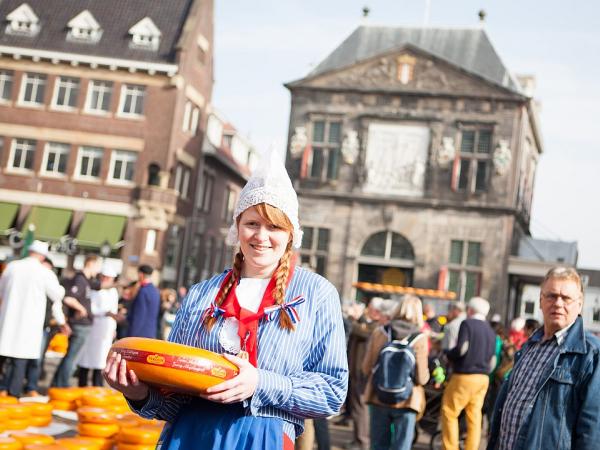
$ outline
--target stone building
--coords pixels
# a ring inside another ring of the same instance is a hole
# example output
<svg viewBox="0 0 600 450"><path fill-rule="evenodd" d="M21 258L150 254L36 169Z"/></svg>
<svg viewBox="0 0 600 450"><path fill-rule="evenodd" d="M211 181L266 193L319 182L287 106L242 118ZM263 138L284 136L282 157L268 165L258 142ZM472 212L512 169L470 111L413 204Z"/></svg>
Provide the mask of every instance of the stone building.
<svg viewBox="0 0 600 450"><path fill-rule="evenodd" d="M143 262L159 268L167 281L174 282L181 262L167 246L169 235L185 236L186 218L192 214L197 172L213 80L213 0L174 0L159 2L136 0L71 1L45 0L3 0L0 4L0 237L4 255L10 252L8 241L14 244L21 233L34 223L36 237L52 242L54 260L60 268L78 264L82 252L99 251L122 262L129 276L135 275L134 267Z"/></svg>
<svg viewBox="0 0 600 450"><path fill-rule="evenodd" d="M287 164L300 197L301 219L306 234L301 251L302 262L327 276L347 299L359 295L352 285L359 281L455 291L461 300L477 294L489 298L497 310L504 311L509 289L508 261L522 237L528 236L534 177L542 146L531 77L514 78L503 63L483 29L404 28L361 26L304 78L285 84L292 94Z"/></svg>

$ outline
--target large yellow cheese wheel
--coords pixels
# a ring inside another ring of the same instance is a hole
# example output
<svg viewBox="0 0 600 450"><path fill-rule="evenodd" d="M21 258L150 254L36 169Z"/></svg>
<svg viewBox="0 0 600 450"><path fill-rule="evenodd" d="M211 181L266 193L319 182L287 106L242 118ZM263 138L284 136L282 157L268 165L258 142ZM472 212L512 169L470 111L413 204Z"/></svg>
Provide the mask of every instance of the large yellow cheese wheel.
<svg viewBox="0 0 600 450"><path fill-rule="evenodd" d="M22 443L15 439L10 437L0 437L0 450L21 450L23 447Z"/></svg>
<svg viewBox="0 0 600 450"><path fill-rule="evenodd" d="M53 444L34 444L26 445L23 450L66 450L68 449L55 443Z"/></svg>
<svg viewBox="0 0 600 450"><path fill-rule="evenodd" d="M120 442L118 443L117 444L117 450L154 450L156 446L152 445L134 444L129 444L121 442Z"/></svg>
<svg viewBox="0 0 600 450"><path fill-rule="evenodd" d="M53 409L59 410L70 411L74 411L77 409L77 405L75 401L54 400L50 400L49 403L52 405Z"/></svg>
<svg viewBox="0 0 600 450"><path fill-rule="evenodd" d="M43 444L45 445L54 443L55 439L51 436L43 434L23 432L12 432L9 436L19 441L24 445L35 444Z"/></svg>
<svg viewBox="0 0 600 450"><path fill-rule="evenodd" d="M84 391L83 389L76 387L65 387L63 388L53 387L48 389L48 395L51 400L57 400L70 402L74 401L78 399L83 395Z"/></svg>
<svg viewBox="0 0 600 450"><path fill-rule="evenodd" d="M46 416L51 415L53 408L52 404L48 403L30 402L27 404L30 410L30 413L34 416Z"/></svg>
<svg viewBox="0 0 600 450"><path fill-rule="evenodd" d="M0 407L0 423L2 423L4 421L9 419L10 418L9 411L1 406Z"/></svg>
<svg viewBox="0 0 600 450"><path fill-rule="evenodd" d="M52 417L53 416L50 415L46 416L31 416L28 420L31 426L38 427L45 427L50 425L52 421Z"/></svg>
<svg viewBox="0 0 600 450"><path fill-rule="evenodd" d="M93 437L106 438L114 436L119 431L119 427L117 424L87 423L78 423L77 430L82 436L86 437L88 436Z"/></svg>
<svg viewBox="0 0 600 450"><path fill-rule="evenodd" d="M92 407L82 407L77 409L78 418L81 423L111 424L113 424L117 421L115 413L109 410L104 408Z"/></svg>
<svg viewBox="0 0 600 450"><path fill-rule="evenodd" d="M31 411L30 407L26 404L12 404L8 405L3 405L2 408L7 410L10 418L13 419L20 419L27 418L31 416Z"/></svg>
<svg viewBox="0 0 600 450"><path fill-rule="evenodd" d="M102 438L86 436L81 436L81 437L82 438L91 441L97 445L98 445L99 450L112 450L117 442L114 439L110 438ZM75 437L80 437L79 435Z"/></svg>
<svg viewBox="0 0 600 450"><path fill-rule="evenodd" d="M135 428L122 428L116 438L119 443L137 444L152 445L156 444L160 436L161 428L154 426L142 426Z"/></svg>
<svg viewBox="0 0 600 450"><path fill-rule="evenodd" d="M119 340L112 345L111 352L118 352L127 362L127 366L134 371L141 381L175 390L191 392L204 392L208 388L234 377L239 373L239 369L221 355L202 349L154 339L132 337Z"/></svg>
<svg viewBox="0 0 600 450"><path fill-rule="evenodd" d="M26 429L29 425L30 421L30 419L26 419L20 418L18 419L10 419L4 422L5 428L7 430L22 430Z"/></svg>
<svg viewBox="0 0 600 450"><path fill-rule="evenodd" d="M0 397L0 405L12 404L16 404L19 402L17 398L12 396L3 396L5 397Z"/></svg>
<svg viewBox="0 0 600 450"><path fill-rule="evenodd" d="M55 440L57 444L69 450L100 450L101 444L91 439L82 438L76 437L71 438L63 438Z"/></svg>

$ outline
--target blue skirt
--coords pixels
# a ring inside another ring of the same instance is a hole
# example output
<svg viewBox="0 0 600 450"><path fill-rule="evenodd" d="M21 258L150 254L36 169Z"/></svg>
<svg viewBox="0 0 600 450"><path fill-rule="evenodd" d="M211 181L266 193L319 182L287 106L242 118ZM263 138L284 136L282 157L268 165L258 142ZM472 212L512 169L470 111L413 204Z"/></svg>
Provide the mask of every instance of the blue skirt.
<svg viewBox="0 0 600 450"><path fill-rule="evenodd" d="M278 418L247 416L241 404L224 405L198 399L187 405L182 406L182 410L175 421L165 430L157 447L160 450L189 450L193 449L214 450L263 450L267 449L280 450L284 448L283 421Z"/></svg>

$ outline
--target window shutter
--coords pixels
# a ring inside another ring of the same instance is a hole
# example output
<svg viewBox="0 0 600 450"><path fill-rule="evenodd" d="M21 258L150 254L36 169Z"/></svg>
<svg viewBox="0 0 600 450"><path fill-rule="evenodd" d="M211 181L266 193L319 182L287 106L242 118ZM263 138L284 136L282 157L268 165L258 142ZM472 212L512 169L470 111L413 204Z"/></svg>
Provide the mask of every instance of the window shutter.
<svg viewBox="0 0 600 450"><path fill-rule="evenodd" d="M454 192L458 191L459 177L460 173L461 163L460 153L458 151L453 162L452 171L451 188Z"/></svg>
<svg viewBox="0 0 600 450"><path fill-rule="evenodd" d="M300 178L303 179L307 177L308 173L308 164L310 157L312 153L312 148L310 144L307 144L302 155L300 171Z"/></svg>
<svg viewBox="0 0 600 450"><path fill-rule="evenodd" d="M442 266L440 269L438 277L438 285L437 289L440 290L447 290L448 270L447 266Z"/></svg>

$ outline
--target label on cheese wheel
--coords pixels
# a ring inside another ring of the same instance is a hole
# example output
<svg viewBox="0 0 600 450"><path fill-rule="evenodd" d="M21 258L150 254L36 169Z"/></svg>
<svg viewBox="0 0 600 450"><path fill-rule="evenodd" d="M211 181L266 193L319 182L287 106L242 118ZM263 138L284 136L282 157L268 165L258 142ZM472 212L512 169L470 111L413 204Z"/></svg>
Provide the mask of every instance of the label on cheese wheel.
<svg viewBox="0 0 600 450"><path fill-rule="evenodd" d="M170 355L161 353L131 349L117 348L116 350L127 361L158 366L212 376L224 379L233 377L238 373L230 368L217 365L206 359L190 357Z"/></svg>

